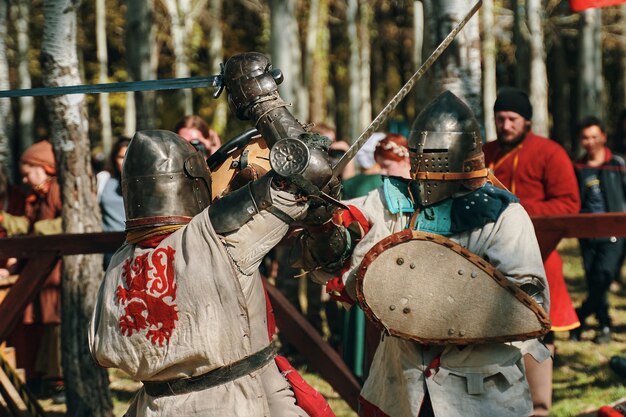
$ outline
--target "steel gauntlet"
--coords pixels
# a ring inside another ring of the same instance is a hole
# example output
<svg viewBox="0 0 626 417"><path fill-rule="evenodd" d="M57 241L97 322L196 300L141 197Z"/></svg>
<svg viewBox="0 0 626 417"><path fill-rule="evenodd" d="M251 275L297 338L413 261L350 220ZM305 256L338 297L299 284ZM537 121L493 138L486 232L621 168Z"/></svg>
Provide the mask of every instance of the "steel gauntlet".
<svg viewBox="0 0 626 417"><path fill-rule="evenodd" d="M278 91L278 86L283 80L282 72L277 69L273 69L269 60L265 55L255 52L249 52L236 55L230 58L223 67L221 76L223 85L227 91L230 106L240 120L252 120L270 148L280 139L297 137L306 130L287 109L287 104L281 98Z"/></svg>

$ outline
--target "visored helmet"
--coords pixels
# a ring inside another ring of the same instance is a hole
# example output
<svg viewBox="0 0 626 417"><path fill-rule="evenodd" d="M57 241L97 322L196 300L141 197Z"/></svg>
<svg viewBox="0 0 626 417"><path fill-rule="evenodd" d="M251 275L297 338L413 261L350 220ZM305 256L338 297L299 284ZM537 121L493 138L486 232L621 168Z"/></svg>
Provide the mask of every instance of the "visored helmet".
<svg viewBox="0 0 626 417"><path fill-rule="evenodd" d="M433 100L418 116L414 122L408 141L411 163L411 177L410 190L415 203L421 206L428 206L444 200L465 189L469 191L484 185L488 172L485 166L478 122L470 108L450 91L446 91Z"/></svg>
<svg viewBox="0 0 626 417"><path fill-rule="evenodd" d="M128 147L122 170L122 188L126 217L126 231L140 227L187 223L194 216L210 205L211 197L211 178L209 169L201 154L189 143L173 132L162 130L148 130L136 132Z"/></svg>

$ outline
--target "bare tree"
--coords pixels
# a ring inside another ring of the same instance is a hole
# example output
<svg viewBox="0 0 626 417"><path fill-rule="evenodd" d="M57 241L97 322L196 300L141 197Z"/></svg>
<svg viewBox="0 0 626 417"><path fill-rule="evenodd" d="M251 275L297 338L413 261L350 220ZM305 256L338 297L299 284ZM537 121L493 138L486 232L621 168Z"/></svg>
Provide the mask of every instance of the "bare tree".
<svg viewBox="0 0 626 417"><path fill-rule="evenodd" d="M603 117L602 95L603 91L602 66L601 9L588 9L580 13L579 47L578 60L578 82L577 115L578 119L591 115Z"/></svg>
<svg viewBox="0 0 626 417"><path fill-rule="evenodd" d="M534 131L540 135L548 136L549 132L548 99L548 82L545 55L542 7L541 0L526 0L526 9L528 20L528 28L530 36L530 82L529 95L531 103L533 107L533 115L532 126Z"/></svg>
<svg viewBox="0 0 626 417"><path fill-rule="evenodd" d="M529 33L526 16L525 0L513 0L512 5L514 19L513 34L513 43L515 46L515 59L517 64L515 67L515 85L523 90L527 91L529 87L529 72L528 63L530 62L529 43Z"/></svg>
<svg viewBox="0 0 626 417"><path fill-rule="evenodd" d="M156 69L153 45L155 45L156 31L153 16L154 0L135 0L127 2L125 41L126 45L128 70L133 81L156 79ZM128 93L127 98L126 135L131 136L135 130L155 128L156 96L155 91L144 91L146 92ZM135 111L135 119L130 121L133 117L131 111ZM128 100L131 95L132 99Z"/></svg>
<svg viewBox="0 0 626 417"><path fill-rule="evenodd" d="M189 60L188 56L190 47L190 41L195 20L202 9L206 7L208 0L196 0L195 2L191 0L162 0L166 8L170 18L170 23L172 43L172 47L175 58L175 76L179 78L189 77L191 73L189 65ZM182 106L185 114L189 115L193 113L193 103L191 90L185 89L181 91L183 95Z"/></svg>
<svg viewBox="0 0 626 417"><path fill-rule="evenodd" d="M220 64L224 62L223 47L223 33L222 26L223 0L210 0L209 6L209 10L211 21L209 32L209 57L211 64L211 74L217 74L220 72ZM227 100L215 100L215 106L216 106L212 125L213 129L222 134L226 128L228 113Z"/></svg>
<svg viewBox="0 0 626 417"><path fill-rule="evenodd" d="M67 414L73 416L112 416L112 404L107 371L95 366L88 349L88 326L95 302L96 293L102 276L102 255L78 255L64 258L63 265L62 302L62 355L67 397ZM62 213L64 230L68 233L79 233L101 231L101 221L96 198L96 187L91 165L88 132L88 121L84 95L49 96L46 100L50 121L51 136L57 162L63 202ZM81 84L76 47L76 12L81 2L77 0L45 0L43 4L44 18L43 39L41 51L42 72L44 85L48 87Z"/></svg>
<svg viewBox="0 0 626 417"><path fill-rule="evenodd" d="M431 77L436 81L432 83L435 89L432 93L437 94L448 89L464 100L473 110L478 120L482 120L481 89L481 55L479 25L479 16L474 16L468 22L452 43L433 66ZM468 3L462 0L441 2L429 0L424 2L428 25L427 30L431 50L435 48L451 31L460 21L469 9Z"/></svg>
<svg viewBox="0 0 626 417"><path fill-rule="evenodd" d="M9 171L12 167L12 163L11 140L13 132L13 120L11 108L11 103L9 98L0 98L0 164L8 165ZM7 46L5 42L7 35L7 26L8 0L0 0L0 90L5 90L10 89L9 78L9 69L7 57Z"/></svg>
<svg viewBox="0 0 626 417"><path fill-rule="evenodd" d="M413 56L414 66L413 70L415 71L422 65L423 61L425 26L424 6L422 0L415 0L413 3L413 21L414 45ZM424 87L424 81L416 83L413 94L415 98L416 112L418 113L422 110L426 103L425 99L427 90Z"/></svg>
<svg viewBox="0 0 626 417"><path fill-rule="evenodd" d="M349 98L350 116L350 125L349 134L351 140L355 140L371 121L372 116L371 104L370 71L370 59L371 53L370 49L369 36L364 36L366 31L362 30L364 23L367 26L369 15L369 11L365 2L358 0L348 0L347 12L348 35L350 54L349 66L350 82Z"/></svg>
<svg viewBox="0 0 626 417"><path fill-rule="evenodd" d="M17 52L16 56L17 60L18 86L21 89L27 89L31 88L31 80L29 68L29 60L28 53L30 46L29 26L30 16L31 0L18 0L13 2L14 14L14 24L16 32L17 41L16 42ZM34 142L34 126L35 102L33 97L19 97L19 148L20 152L28 148Z"/></svg>
<svg viewBox="0 0 626 417"><path fill-rule="evenodd" d="M622 24L621 25L622 29L621 36L621 64L620 62L622 78L621 82L622 88L622 100L621 107L626 110L626 3L620 7L621 19Z"/></svg>
<svg viewBox="0 0 626 417"><path fill-rule="evenodd" d="M297 0L270 0L271 23L270 48L273 67L281 69L284 74L284 80L279 89L282 98L293 106L293 114L300 120L305 122L308 117L308 101L307 90L303 84L302 51L299 40L299 28L296 14Z"/></svg>
<svg viewBox="0 0 626 417"><path fill-rule="evenodd" d="M493 105L495 103L496 95L496 48L495 37L493 32L494 20L493 8L494 4L493 0L483 0L483 4L480 13L482 28L482 32L483 82L483 98L482 96L484 117L485 140L490 141L496 139L495 122L494 118Z"/></svg>
<svg viewBox="0 0 626 417"><path fill-rule="evenodd" d="M105 0L96 0L96 40L97 56L99 63L99 83L108 83L108 59L107 46L106 23L106 15ZM111 117L109 103L109 95L105 93L99 95L101 130L101 136L104 154L108 155L110 151L112 144Z"/></svg>

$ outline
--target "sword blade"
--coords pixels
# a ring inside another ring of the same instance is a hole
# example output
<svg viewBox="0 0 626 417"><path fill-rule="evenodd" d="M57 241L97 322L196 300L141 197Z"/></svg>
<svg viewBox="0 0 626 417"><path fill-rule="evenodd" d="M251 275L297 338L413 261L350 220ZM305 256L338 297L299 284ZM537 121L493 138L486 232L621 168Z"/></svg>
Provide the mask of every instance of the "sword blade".
<svg viewBox="0 0 626 417"><path fill-rule="evenodd" d="M50 96L55 95L99 93L127 92L132 91L164 90L190 88L215 87L221 87L221 75L213 75L207 77L201 76L195 77L155 80L148 80L113 83L95 84L89 85L90 84L68 86L46 87L26 89L8 90L0 90L0 97Z"/></svg>
<svg viewBox="0 0 626 417"><path fill-rule="evenodd" d="M354 142L333 168L333 175L338 176L370 137L386 120L392 111L394 111L399 103L410 91L414 85L432 65L452 42L456 36L470 19L482 5L482 0L479 0L459 23L436 48L427 59L376 117Z"/></svg>

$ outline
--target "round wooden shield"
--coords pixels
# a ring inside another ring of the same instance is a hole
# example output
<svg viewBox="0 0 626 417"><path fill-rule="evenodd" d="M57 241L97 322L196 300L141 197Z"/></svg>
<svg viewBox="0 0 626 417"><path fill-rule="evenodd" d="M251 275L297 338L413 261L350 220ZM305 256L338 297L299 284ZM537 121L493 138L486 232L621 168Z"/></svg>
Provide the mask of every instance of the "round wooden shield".
<svg viewBox="0 0 626 417"><path fill-rule="evenodd" d="M508 280L488 262L454 242L442 236L418 231L405 230L385 238L370 250L362 262L357 277L357 294L359 303L369 318L392 335L426 344L465 344L515 341L538 337L548 332L550 328L549 316L533 299Z"/></svg>

